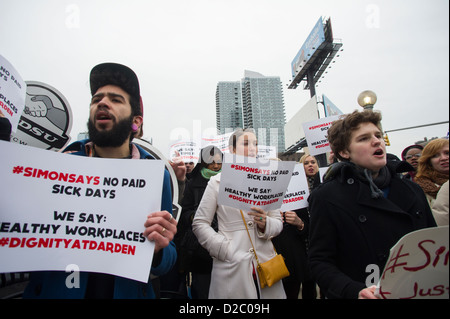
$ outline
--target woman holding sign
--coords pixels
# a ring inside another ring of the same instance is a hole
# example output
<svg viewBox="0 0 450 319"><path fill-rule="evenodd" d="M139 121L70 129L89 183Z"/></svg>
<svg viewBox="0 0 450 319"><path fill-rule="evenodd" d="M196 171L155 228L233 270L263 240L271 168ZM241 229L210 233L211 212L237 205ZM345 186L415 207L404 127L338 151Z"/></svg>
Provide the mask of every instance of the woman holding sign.
<svg viewBox="0 0 450 319"><path fill-rule="evenodd" d="M316 299L317 296L315 283L311 280L307 258L309 223L309 216L308 207L292 210L290 211L282 212L284 224L283 230L280 235L273 239L273 241L278 253L285 257L285 261L290 273L289 277L283 279L283 284L288 299L298 299L301 286L302 299ZM319 167L316 158L310 154L306 154L301 157L299 162L303 165L308 186L310 192L320 184Z"/></svg>
<svg viewBox="0 0 450 319"><path fill-rule="evenodd" d="M424 193L416 183L400 178L398 174L408 169L403 162L387 157L383 135L380 127L381 117L380 113L369 111L356 111L334 122L328 131L328 137L332 150L341 162L333 165L326 174L323 184L319 185L309 197L310 221L310 243L309 258L312 275L327 298L348 298L375 299L375 287L386 263L390 250L402 236L408 233L419 229L436 226Z"/></svg>
<svg viewBox="0 0 450 319"><path fill-rule="evenodd" d="M263 289L260 288L256 270L256 262L250 241L239 209L217 204L221 173L210 179L195 216L192 227L200 243L210 254L213 258L213 265L209 295L210 299L254 299L287 298L281 281ZM267 212L254 206L250 212L243 212L249 233L258 255L260 262L264 262L275 256L274 250L271 239L279 234L283 227L279 210ZM229 142L230 152L234 154L249 157L256 157L258 149L256 136L253 130L247 130L238 129L231 136ZM216 213L219 227L218 233L210 226Z"/></svg>

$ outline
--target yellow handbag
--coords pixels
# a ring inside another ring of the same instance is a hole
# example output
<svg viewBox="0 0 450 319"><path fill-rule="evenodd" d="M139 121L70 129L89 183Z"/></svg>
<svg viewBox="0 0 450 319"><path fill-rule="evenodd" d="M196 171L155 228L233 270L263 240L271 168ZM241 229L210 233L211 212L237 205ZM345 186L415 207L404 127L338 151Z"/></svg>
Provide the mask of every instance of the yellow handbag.
<svg viewBox="0 0 450 319"><path fill-rule="evenodd" d="M257 263L257 270L261 288L270 287L275 283L284 278L290 275L284 261L284 257L276 252L275 247L274 248L276 255L275 257L263 263L260 263L250 235L248 229L242 210L240 212L245 226L250 240Z"/></svg>

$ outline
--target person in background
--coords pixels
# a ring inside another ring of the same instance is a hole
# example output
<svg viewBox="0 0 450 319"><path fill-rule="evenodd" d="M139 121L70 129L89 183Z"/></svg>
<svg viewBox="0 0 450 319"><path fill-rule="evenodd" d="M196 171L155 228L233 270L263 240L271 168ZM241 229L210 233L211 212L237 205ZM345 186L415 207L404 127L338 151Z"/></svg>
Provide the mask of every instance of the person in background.
<svg viewBox="0 0 450 319"><path fill-rule="evenodd" d="M338 162L338 160L336 156L334 155L333 151L330 150L330 151L327 158L327 163L329 167L331 165Z"/></svg>
<svg viewBox="0 0 450 319"><path fill-rule="evenodd" d="M12 127L10 122L9 119L5 117L1 110L0 111L0 140L9 141L10 141L11 137L11 133Z"/></svg>
<svg viewBox="0 0 450 319"><path fill-rule="evenodd" d="M419 159L418 169L415 181L418 183L425 193L430 204L432 206L437 194L444 183L449 180L449 140L447 139L440 138L431 141L425 146Z"/></svg>
<svg viewBox="0 0 450 319"><path fill-rule="evenodd" d="M446 181L441 187L437 194L436 199L433 204L432 209L433 215L438 226L444 226L449 225L449 181Z"/></svg>
<svg viewBox="0 0 450 319"><path fill-rule="evenodd" d="M414 170L408 172L403 175L404 178L407 178L413 181L414 181L417 171L419 159L421 155L423 149L422 145L415 144L407 147L402 151L401 156L402 160L405 161L411 165L414 169Z"/></svg>
<svg viewBox="0 0 450 319"><path fill-rule="evenodd" d="M196 163L192 162L187 162L185 163L186 169L186 178L188 181L191 177L193 171L196 165Z"/></svg>
<svg viewBox="0 0 450 319"><path fill-rule="evenodd" d="M96 66L91 70L90 77L91 99L89 120L88 121L89 139L75 142L68 146L63 153L89 157L130 159L153 159L151 155L136 144L131 142L143 121L143 108L138 79L134 71L124 65L113 63L104 63ZM29 285L25 289L24 298L62 298L91 299L134 298L138 299L155 298L155 294L150 280L146 283L106 274L86 272L80 272L80 287L76 289L70 289L65 284L67 273L63 271L32 272ZM162 194L161 211L149 213L142 221L144 237L155 244L153 259L150 273L159 277L168 272L176 262L176 250L172 240L177 232L176 221L172 215L172 200L170 184L170 176L168 171L164 171L164 176Z"/></svg>
<svg viewBox="0 0 450 319"><path fill-rule="evenodd" d="M260 288L259 280L256 270L256 261L248 235L239 209L217 204L221 173L210 179L194 218L192 228L199 242L209 253L213 258L213 265L209 295L209 299L254 299L259 298L263 299L286 298L281 280L270 287ZM265 211L257 207L252 207L251 211L243 213L251 237L261 263L267 261L275 256L273 245L270 239L278 235L283 227L279 210ZM231 136L229 140L229 147L232 154L256 158L258 150L256 135L252 129L237 129ZM217 214L218 232L210 225Z"/></svg>
<svg viewBox="0 0 450 319"><path fill-rule="evenodd" d="M386 263L391 248L407 233L424 228L436 226L433 216L424 194L419 185L406 179L399 178L405 162L394 160L388 160L380 123L381 113L364 110L343 116L332 124L328 131L328 138L331 148L340 161L330 167L322 183L309 196L310 226L310 248L308 254L312 276L327 298L376 299L374 286L366 287L367 265L377 265L381 274Z"/></svg>
<svg viewBox="0 0 450 319"><path fill-rule="evenodd" d="M301 157L299 162L303 164L308 183L308 185L310 192L320 184L320 178L318 162L314 156L307 154L305 154Z"/></svg>
<svg viewBox="0 0 450 319"><path fill-rule="evenodd" d="M192 275L191 292L193 299L208 299L209 287L211 279L212 259L208 252L201 246L192 231L192 223L199 204L210 178L220 173L222 166L223 154L217 147L211 146L207 146L201 150L199 158L200 160L192 172L191 177L187 182L183 199L181 204L182 210L179 221L178 232L175 241L177 245L179 254L179 264L180 272L186 275L189 284L189 273ZM211 226L214 230L218 231L217 219L215 215Z"/></svg>
<svg viewBox="0 0 450 319"><path fill-rule="evenodd" d="M283 222L283 231L276 237L272 240L278 253L284 257L290 276L283 279L283 286L286 293L287 299L298 299L301 286L302 295L302 299L316 299L317 295L315 284L310 275L307 257L308 246L309 218L308 208L304 208L293 211L282 212ZM320 183L319 168L317 161L314 156L305 153L298 162L303 163L310 193Z"/></svg>

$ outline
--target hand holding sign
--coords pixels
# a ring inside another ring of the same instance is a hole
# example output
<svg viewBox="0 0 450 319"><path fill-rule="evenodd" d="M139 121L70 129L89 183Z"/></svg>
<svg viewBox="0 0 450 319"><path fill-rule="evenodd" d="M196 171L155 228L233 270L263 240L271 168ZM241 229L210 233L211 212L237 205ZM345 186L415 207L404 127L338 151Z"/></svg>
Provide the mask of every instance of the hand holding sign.
<svg viewBox="0 0 450 319"><path fill-rule="evenodd" d="M149 240L155 243L155 253L168 246L173 239L177 231L177 222L169 212L165 211L160 211L149 214L146 221L144 225L146 227L144 231L144 236Z"/></svg>
<svg viewBox="0 0 450 319"><path fill-rule="evenodd" d="M283 219L284 222L297 227L299 230L303 230L305 225L301 218L294 212L292 211L281 212Z"/></svg>
<svg viewBox="0 0 450 319"><path fill-rule="evenodd" d="M175 151L175 155L170 162L170 164L175 173L177 180L182 181L186 180L185 179L186 173L186 167L185 163L181 157L178 151Z"/></svg>
<svg viewBox="0 0 450 319"><path fill-rule="evenodd" d="M267 216L267 212L260 208L256 207L251 207L252 211L248 212L248 215L253 216L254 216L254 219L257 224L258 227L261 232L264 233L265 229Z"/></svg>
<svg viewBox="0 0 450 319"><path fill-rule="evenodd" d="M376 288L376 287L374 284L373 286L366 288L360 291L358 295L358 299L379 299L379 298L375 296Z"/></svg>

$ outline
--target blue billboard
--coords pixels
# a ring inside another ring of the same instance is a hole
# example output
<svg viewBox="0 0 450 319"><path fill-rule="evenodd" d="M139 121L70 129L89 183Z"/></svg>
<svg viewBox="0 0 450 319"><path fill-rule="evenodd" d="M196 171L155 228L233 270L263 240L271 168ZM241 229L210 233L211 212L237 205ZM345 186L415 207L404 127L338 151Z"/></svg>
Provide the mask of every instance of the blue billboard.
<svg viewBox="0 0 450 319"><path fill-rule="evenodd" d="M318 48L325 40L324 25L323 27L322 17L320 17L306 40L291 63L291 69L293 79L298 74L307 63L308 61L313 55Z"/></svg>
<svg viewBox="0 0 450 319"><path fill-rule="evenodd" d="M332 103L330 99L323 94L323 101L325 117L328 117L336 115L340 115L345 114L333 103Z"/></svg>

